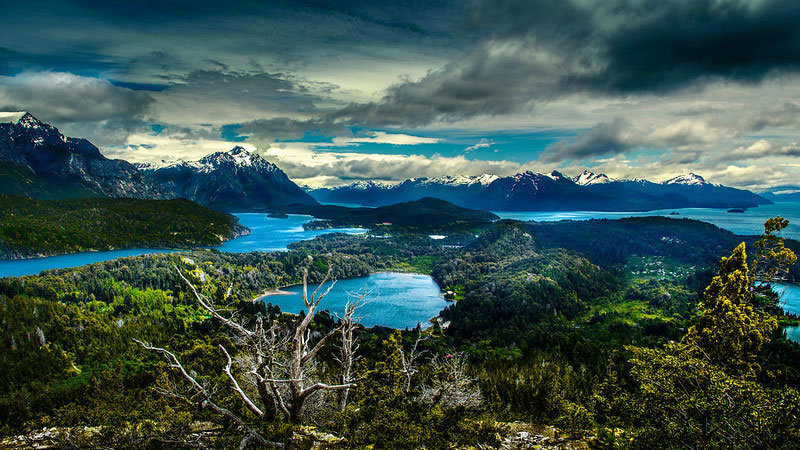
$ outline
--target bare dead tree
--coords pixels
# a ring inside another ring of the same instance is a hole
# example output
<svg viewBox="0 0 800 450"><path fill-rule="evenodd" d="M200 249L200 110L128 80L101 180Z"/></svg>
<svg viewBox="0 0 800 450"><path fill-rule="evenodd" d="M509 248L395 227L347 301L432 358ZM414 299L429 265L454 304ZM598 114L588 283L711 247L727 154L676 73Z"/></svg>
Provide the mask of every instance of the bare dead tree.
<svg viewBox="0 0 800 450"><path fill-rule="evenodd" d="M404 374L405 378L404 392L407 393L410 391L413 376L419 371L419 359L426 351L421 351L418 349L420 343L428 338L428 336L423 334L421 327L418 332L418 335L410 352L406 353L401 346L400 351L402 368L401 372Z"/></svg>
<svg viewBox="0 0 800 450"><path fill-rule="evenodd" d="M153 346L139 340L133 339L144 348L164 355L171 367L177 369L190 384L188 388L182 388L176 385L165 384L155 389L163 395L175 398L184 401L190 405L213 411L230 419L246 433L239 447L246 446L248 442L255 441L266 447L283 448L284 444L268 440L262 436L242 419L231 411L218 405L212 399L216 391L207 384L202 384L188 371L183 366L175 354L163 348Z"/></svg>
<svg viewBox="0 0 800 450"><path fill-rule="evenodd" d="M313 293L308 294L308 271L303 272L303 300L306 313L290 324L282 324L257 315L253 325L247 327L243 321L222 314L224 310L215 306L212 300L201 294L189 280L176 268L178 273L203 309L230 331L240 352L231 352L220 344L220 349L226 359L224 371L232 390L255 417L262 421L272 421L279 412L288 421L299 424L305 402L312 394L322 391L334 391L345 392L356 385L352 377L352 366L357 346L353 332L357 319L354 314L364 302L366 295L348 303L337 326L320 337L309 329L322 300L333 288L335 281L328 284L331 273L330 269ZM232 420L246 433L241 445L246 446L250 442L273 447L283 445L265 439L241 417L214 402L215 389L200 383L183 366L176 355L166 349L138 341L145 349L161 353L171 366L177 370L188 385L183 387L173 383L159 388L161 393L216 412ZM349 362L338 384L329 384L316 380L317 356L321 349L337 335L342 335L342 353Z"/></svg>
<svg viewBox="0 0 800 450"><path fill-rule="evenodd" d="M356 382L353 372L356 362L360 359L357 355L357 351L359 347L354 334L358 323L362 317L356 317L355 313L357 309L369 302L366 299L369 293L366 288L354 294L349 294L350 298L345 306L344 315L339 318L341 325L339 353L335 358L339 364L341 369L340 377L339 381L341 385L347 385ZM344 388L339 391L338 402L339 410L343 411L347 405L350 388Z"/></svg>
<svg viewBox="0 0 800 450"><path fill-rule="evenodd" d="M269 380L278 383L288 383L290 394L290 403L288 411L283 411L288 420L294 423L299 422L303 404L307 397L320 389L329 390L344 390L354 387L356 383L348 383L332 385L319 382L311 383L305 369L328 341L337 334L341 332L346 321L340 321L339 326L332 330L317 341L314 345L310 347L311 333L308 329L322 299L328 294L335 284L334 280L323 294L319 292L332 274L330 268L323 280L311 296L308 296L307 283L307 270L303 275L303 299L307 312L305 317L296 327L290 344L291 356L288 368L288 378L281 380ZM351 308L349 314L351 318L356 308Z"/></svg>
<svg viewBox="0 0 800 450"><path fill-rule="evenodd" d="M482 395L480 389L476 384L476 380L468 375L466 357L460 353L454 353L443 356L437 356L432 362L434 376L429 385L423 386L421 400L431 404L439 404L450 407L476 407L482 403Z"/></svg>

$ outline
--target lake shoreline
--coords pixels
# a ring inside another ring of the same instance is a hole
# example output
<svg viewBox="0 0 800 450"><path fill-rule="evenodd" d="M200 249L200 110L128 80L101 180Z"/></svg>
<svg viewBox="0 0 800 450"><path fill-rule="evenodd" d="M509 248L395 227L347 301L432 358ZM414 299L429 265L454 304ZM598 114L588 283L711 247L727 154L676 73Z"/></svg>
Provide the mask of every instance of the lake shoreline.
<svg viewBox="0 0 800 450"><path fill-rule="evenodd" d="M800 240L800 202L779 202L751 209L743 214L731 214L719 209L694 208L642 213L616 212L608 213L574 212L527 212L505 213L511 219L528 221L588 220L594 218L616 219L641 215L669 216L673 212L679 212L679 216L712 224L740 236L756 236L763 232L763 221L770 216L779 215L790 220L790 226L782 233L784 237ZM240 236L213 247L202 247L224 252L243 253L255 251L286 251L291 243L312 239L327 233L338 232L363 234L365 229L336 229L308 232L302 229L303 223L312 220L312 216L290 214L288 219L269 218L264 213L235 213L241 225L251 230L250 236ZM46 270L76 267L117 258L143 254L188 251L192 248L132 248L125 250L105 250L0 260L0 277L34 275ZM505 218L501 212L500 217Z"/></svg>
<svg viewBox="0 0 800 450"><path fill-rule="evenodd" d="M255 299L254 297L253 302L272 296L281 295L291 295L295 293L282 290L297 286L302 286L302 283L294 283L292 284L286 285L267 290L260 294ZM347 280L351 280L361 278L366 278L372 275L380 274L417 275L421 275L430 277L430 274L418 272L397 270L382 270L369 273L368 275L345 278L334 280L335 282ZM436 284L441 289L436 280L431 277ZM316 283L309 283L309 285L314 284L318 284ZM327 283L331 283L330 279ZM444 293L441 294L443 297Z"/></svg>
<svg viewBox="0 0 800 450"><path fill-rule="evenodd" d="M252 300L254 304L259 301L263 301L265 299L269 297L285 295L292 295L293 293L286 291L280 290L284 288L292 286L292 285L283 287L277 288L265 291L260 294Z"/></svg>
<svg viewBox="0 0 800 450"><path fill-rule="evenodd" d="M362 292L366 288L369 294L369 300L361 311L363 318L361 324L367 328L378 326L396 329L412 328L418 324L426 325L450 304L443 299L443 293L438 284L430 275L417 273L382 271L363 276L338 280L335 288L329 292L320 306L320 310L326 310L332 313L341 312L347 302L353 300L349 293ZM285 313L296 314L305 309L302 300L302 283L270 289L254 299L279 307ZM316 289L319 283L309 283L309 291Z"/></svg>

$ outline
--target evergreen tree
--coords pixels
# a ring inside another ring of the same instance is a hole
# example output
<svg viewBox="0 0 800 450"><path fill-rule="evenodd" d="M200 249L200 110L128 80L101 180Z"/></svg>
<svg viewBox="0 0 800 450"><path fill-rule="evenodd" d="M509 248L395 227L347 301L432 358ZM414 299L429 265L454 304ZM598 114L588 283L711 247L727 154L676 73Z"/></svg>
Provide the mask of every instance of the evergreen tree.
<svg viewBox="0 0 800 450"><path fill-rule="evenodd" d="M703 301L698 305L699 315L697 323L691 327L682 342L694 354L726 369L732 374L754 377L759 367L755 360L759 351L777 327L775 318L764 314L754 308L753 301L753 283L748 266L745 244L741 243L734 250L731 256L722 258L720 270L705 291Z"/></svg>

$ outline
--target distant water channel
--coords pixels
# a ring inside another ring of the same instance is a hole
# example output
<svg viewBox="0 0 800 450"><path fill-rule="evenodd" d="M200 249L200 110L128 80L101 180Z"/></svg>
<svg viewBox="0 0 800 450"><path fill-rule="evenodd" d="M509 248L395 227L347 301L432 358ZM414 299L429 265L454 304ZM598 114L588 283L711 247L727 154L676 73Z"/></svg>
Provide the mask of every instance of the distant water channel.
<svg viewBox="0 0 800 450"><path fill-rule="evenodd" d="M364 233L365 229L345 228L307 231L302 228L303 224L313 219L310 215L290 215L285 219L271 218L261 213L236 213L241 224L251 229L251 234L228 241L214 248L224 252L275 251L285 250L290 243L311 239L323 234L335 232L355 233ZM0 277L9 276L19 276L37 274L44 270L73 267L104 261L116 258L151 253L172 252L176 250L139 248L132 249L76 253L49 257L18 260L0 260Z"/></svg>
<svg viewBox="0 0 800 450"><path fill-rule="evenodd" d="M424 328L428 326L429 320L447 306L448 302L443 299L441 289L431 277L426 275L403 273L377 273L368 276L337 281L330 293L321 301L320 309L341 314L347 301L366 288L370 302L360 309L357 315L363 317L359 322L368 327L378 325L401 329L406 327L413 328L419 323ZM279 306L283 312L298 313L305 308L302 301L302 286L298 285L281 289L282 294L270 295L262 298L263 301ZM317 285L309 285L309 295L316 289Z"/></svg>
<svg viewBox="0 0 800 450"><path fill-rule="evenodd" d="M663 216L674 218L688 218L710 223L737 234L748 235L760 235L763 231L763 224L769 218L778 215L789 220L790 224L783 232L782 237L800 240L800 202L778 202L772 205L764 205L749 209L743 213L728 213L726 209L698 208L687 208L656 210L645 212L602 212L580 211L538 212L493 212L503 219L512 219L526 221L533 220L546 222L564 220L615 219L630 217Z"/></svg>

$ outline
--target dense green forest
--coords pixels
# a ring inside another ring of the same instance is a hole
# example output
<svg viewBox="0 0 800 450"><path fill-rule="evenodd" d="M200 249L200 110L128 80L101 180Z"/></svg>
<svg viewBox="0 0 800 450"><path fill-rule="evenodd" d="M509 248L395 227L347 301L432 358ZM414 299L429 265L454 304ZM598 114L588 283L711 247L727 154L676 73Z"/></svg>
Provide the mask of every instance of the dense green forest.
<svg viewBox="0 0 800 450"><path fill-rule="evenodd" d="M63 200L38 200L22 197L0 195L0 258L16 258L77 252L139 247L186 248L201 246L217 245L247 231L234 216L211 210L184 199L160 200L93 198L78 198Z"/></svg>
<svg viewBox="0 0 800 450"><path fill-rule="evenodd" d="M753 279L771 276L792 277L765 262L793 263L773 227L766 239L741 237L697 221L643 218L545 224L499 221L476 237L461 236L458 245L416 234L396 234L387 238L359 235L332 234L291 245L289 252L228 254L210 250L133 257L23 277L0 279L0 365L0 435L11 436L59 426L49 437L59 445L164 448L284 445L288 448L331 448L495 448L522 427L557 429L547 445L589 445L594 448L795 448L800 431L800 344L786 340L776 321L785 319L770 288L754 288ZM330 269L332 278L349 278L383 270L408 270L431 274L443 289L455 291L456 299L429 328L408 330L348 326L342 311L289 315L253 299L268 289L297 283L322 281ZM324 385L301 398L284 376L298 348L307 388ZM346 335L358 345L348 354Z"/></svg>
<svg viewBox="0 0 800 450"><path fill-rule="evenodd" d="M337 227L357 227L370 228L373 232L400 233L457 233L464 234L487 228L497 217L494 213L460 207L446 201L429 197L418 200L374 208L353 208L330 205L303 205L295 207L292 211L312 215L318 219L303 225L307 229L325 229Z"/></svg>

